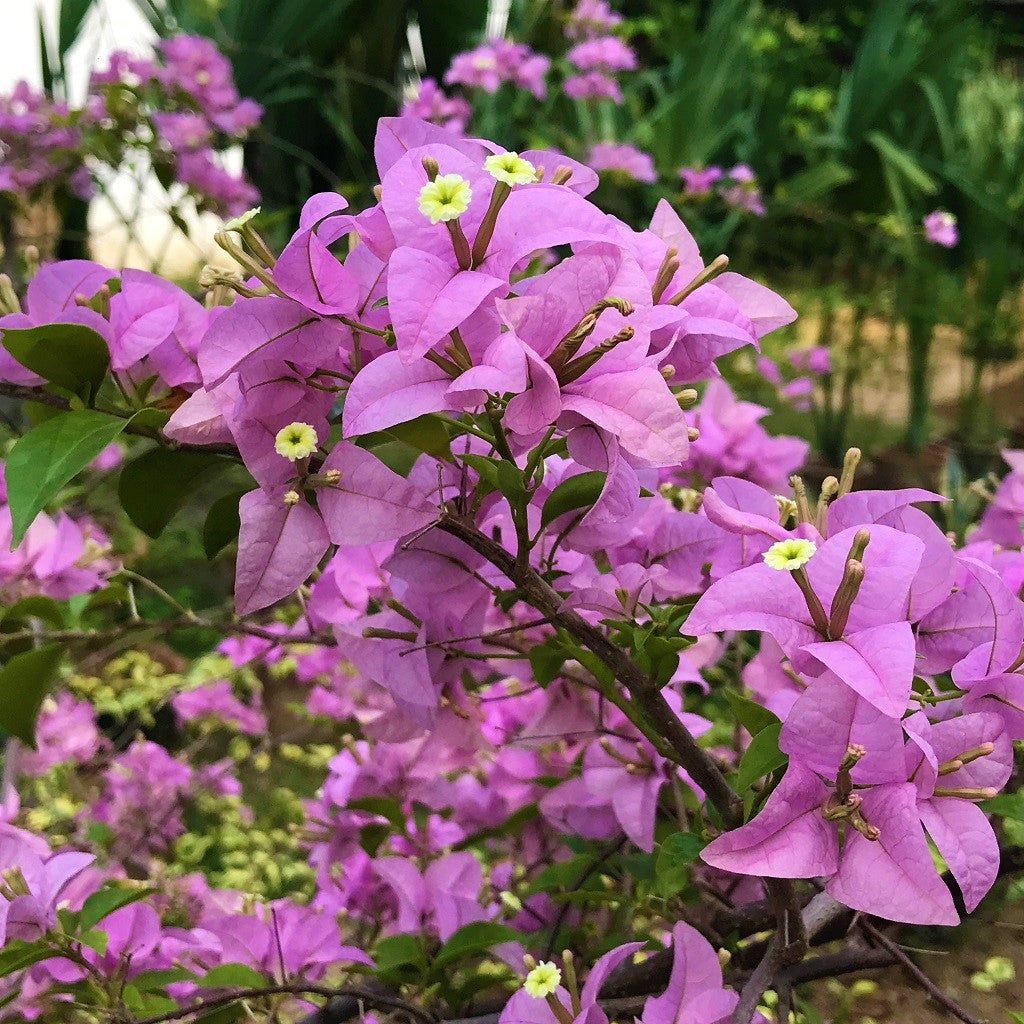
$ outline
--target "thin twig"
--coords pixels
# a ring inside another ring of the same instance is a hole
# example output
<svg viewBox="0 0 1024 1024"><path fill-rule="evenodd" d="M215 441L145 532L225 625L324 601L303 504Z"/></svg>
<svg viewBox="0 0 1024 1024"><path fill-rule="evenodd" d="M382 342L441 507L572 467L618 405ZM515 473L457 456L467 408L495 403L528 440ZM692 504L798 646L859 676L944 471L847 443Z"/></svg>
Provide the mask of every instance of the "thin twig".
<svg viewBox="0 0 1024 1024"><path fill-rule="evenodd" d="M203 1000L188 1006L143 1018L135 1018L131 1024L161 1024L184 1019L198 1013L222 1007L242 999L257 999L279 994L304 995L315 995L329 998L337 996L350 996L373 1008L402 1013L422 1024L437 1024L437 1018L429 1011L401 999L375 992L367 988L348 986L335 988L328 986L297 982L296 983L271 985L261 988L239 989Z"/></svg>
<svg viewBox="0 0 1024 1024"><path fill-rule="evenodd" d="M936 1002L952 1015L965 1024L984 1024L983 1020L973 1015L950 996L926 975L899 945L883 933L866 918L860 918L859 927L865 934L869 941L884 948L915 982Z"/></svg>

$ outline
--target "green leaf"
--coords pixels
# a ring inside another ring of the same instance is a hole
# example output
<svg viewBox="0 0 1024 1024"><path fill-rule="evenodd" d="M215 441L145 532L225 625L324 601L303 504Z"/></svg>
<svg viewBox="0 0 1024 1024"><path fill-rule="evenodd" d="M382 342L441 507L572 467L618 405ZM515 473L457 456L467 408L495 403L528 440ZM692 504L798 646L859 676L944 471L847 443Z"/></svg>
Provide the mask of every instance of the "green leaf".
<svg viewBox="0 0 1024 1024"><path fill-rule="evenodd" d="M751 736L755 736L766 728L781 721L776 715L763 706L733 690L725 689L725 695L738 722L745 727Z"/></svg>
<svg viewBox="0 0 1024 1024"><path fill-rule="evenodd" d="M196 1017L192 1018L193 1024L232 1024L245 1014L245 1007L239 1002L234 1002Z"/></svg>
<svg viewBox="0 0 1024 1024"><path fill-rule="evenodd" d="M373 958L380 972L392 972L402 967L423 963L423 950L419 939L416 935L407 933L399 933L382 939L377 943L373 953Z"/></svg>
<svg viewBox="0 0 1024 1024"><path fill-rule="evenodd" d="M85 18L87 14L93 5L93 0L61 0L58 21L58 51L62 59L67 54L77 39Z"/></svg>
<svg viewBox="0 0 1024 1024"><path fill-rule="evenodd" d="M605 484L606 474L599 471L589 471L574 475L563 481L554 488L544 503L541 516L541 527L543 528L562 515L568 512L593 505L597 500Z"/></svg>
<svg viewBox="0 0 1024 1024"><path fill-rule="evenodd" d="M12 550L21 542L27 529L44 506L56 497L60 490L125 429L127 420L90 410L67 411L33 428L18 440L8 455L5 472L12 523Z"/></svg>
<svg viewBox="0 0 1024 1024"><path fill-rule="evenodd" d="M197 450L173 450L156 446L124 466L120 474L118 493L123 508L134 523L151 537L157 537L203 481L230 464L226 457Z"/></svg>
<svg viewBox="0 0 1024 1024"><path fill-rule="evenodd" d="M80 912L80 925L83 930L89 930L116 910L129 905L146 897L152 892L148 889L128 888L111 885L100 889L86 899Z"/></svg>
<svg viewBox="0 0 1024 1024"><path fill-rule="evenodd" d="M348 801L346 807L355 810L359 810L378 815L384 818L403 834L406 827L406 818L400 801L395 798L380 796L369 796Z"/></svg>
<svg viewBox="0 0 1024 1024"><path fill-rule="evenodd" d="M658 895L667 898L675 895L683 889L688 881L687 867L696 859L704 845L698 836L688 832L680 832L669 836L660 846L655 864L655 889Z"/></svg>
<svg viewBox="0 0 1024 1024"><path fill-rule="evenodd" d="M871 131L865 135L866 141L875 148L882 160L901 174L913 186L925 194L933 194L938 191L937 186L910 151L894 143L888 136L878 131Z"/></svg>
<svg viewBox="0 0 1024 1024"><path fill-rule="evenodd" d="M467 955L489 949L496 944L521 939L521 934L509 926L493 921L475 921L461 927L444 943L434 958L435 965L440 965Z"/></svg>
<svg viewBox="0 0 1024 1024"><path fill-rule="evenodd" d="M135 977L132 982L136 989L141 992L160 990L164 989L168 984L184 981L192 980L196 977L195 973L182 967L158 969L143 972Z"/></svg>
<svg viewBox="0 0 1024 1024"><path fill-rule="evenodd" d="M400 441L436 458L451 462L452 458L449 436L443 422L435 415L427 414L389 428L388 432Z"/></svg>
<svg viewBox="0 0 1024 1024"><path fill-rule="evenodd" d="M109 353L107 344L100 334L83 324L66 324L58 323L25 328L5 328L2 333L2 345L19 363L51 383L87 397L93 396L105 377L109 366Z"/></svg>
<svg viewBox="0 0 1024 1024"><path fill-rule="evenodd" d="M240 527L239 501L246 491L234 491L217 499L210 507L203 525L203 547L207 558L212 559L228 545L237 539Z"/></svg>
<svg viewBox="0 0 1024 1024"><path fill-rule="evenodd" d="M983 811L1016 821L1024 821L1024 790L1011 794L1002 794L978 804Z"/></svg>
<svg viewBox="0 0 1024 1024"><path fill-rule="evenodd" d="M501 461L486 456L470 453L459 453L458 458L476 471L481 481L495 490L499 489L498 467Z"/></svg>
<svg viewBox="0 0 1024 1024"><path fill-rule="evenodd" d="M39 594L22 597L4 610L0 610L0 620L7 622L36 618L57 629L61 628L65 625L63 613L59 604L52 598Z"/></svg>
<svg viewBox="0 0 1024 1024"><path fill-rule="evenodd" d="M566 660L566 652L559 646L543 643L531 648L528 653L528 657L533 675L538 684L544 688L548 685L559 675Z"/></svg>
<svg viewBox="0 0 1024 1024"><path fill-rule="evenodd" d="M56 643L15 655L9 659L0 671L0 727L35 749L35 726L41 705L49 689L62 657L62 647Z"/></svg>
<svg viewBox="0 0 1024 1024"><path fill-rule="evenodd" d="M785 181L778 191L792 202L808 202L819 199L828 193L852 181L856 176L854 171L846 165L834 160L826 160L797 174Z"/></svg>
<svg viewBox="0 0 1024 1024"><path fill-rule="evenodd" d="M20 940L9 940L0 953L0 977L4 977L53 956L54 951L50 944L41 939L31 943Z"/></svg>
<svg viewBox="0 0 1024 1024"><path fill-rule="evenodd" d="M267 978L249 966L241 963L227 963L216 966L198 979L198 984L205 987L223 987L262 988L268 984Z"/></svg>
<svg viewBox="0 0 1024 1024"><path fill-rule="evenodd" d="M108 937L107 933L99 929L91 929L77 934L77 940L82 944L92 949L101 956L105 955L108 943Z"/></svg>
<svg viewBox="0 0 1024 1024"><path fill-rule="evenodd" d="M780 751L778 744L781 723L773 723L758 733L753 739L741 758L735 781L735 788L741 793L749 788L756 780L786 764L789 757Z"/></svg>

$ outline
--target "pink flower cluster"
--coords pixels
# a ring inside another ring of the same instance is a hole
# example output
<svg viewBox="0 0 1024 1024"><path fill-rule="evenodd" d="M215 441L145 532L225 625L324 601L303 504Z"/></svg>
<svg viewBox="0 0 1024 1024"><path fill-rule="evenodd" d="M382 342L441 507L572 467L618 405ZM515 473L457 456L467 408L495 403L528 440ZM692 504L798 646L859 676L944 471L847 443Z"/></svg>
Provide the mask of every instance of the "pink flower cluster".
<svg viewBox="0 0 1024 1024"><path fill-rule="evenodd" d="M468 100L459 96L448 96L432 77L421 80L403 102L401 109L401 115L420 118L459 133L464 132L471 118L472 110Z"/></svg>
<svg viewBox="0 0 1024 1024"><path fill-rule="evenodd" d="M679 175L684 184L684 196L694 198L704 198L711 195L717 185L717 193L730 207L762 217L766 211L755 173L747 164L738 164L727 170L715 165L705 167L685 167L680 169Z"/></svg>
<svg viewBox="0 0 1024 1024"><path fill-rule="evenodd" d="M233 83L230 64L210 40L181 34L162 41L156 59L140 58L119 50L111 55L107 66L93 72L84 106L76 110L50 100L21 81L9 95L0 98L0 190L35 199L43 186L64 187L87 199L92 190L91 173L116 170L135 151L144 150L159 168L166 167L184 185L201 208L234 215L250 207L259 198L249 182L224 168L224 150L242 141L259 120L263 110L255 101L240 97Z"/></svg>
<svg viewBox="0 0 1024 1024"><path fill-rule="evenodd" d="M1022 657L1024 607L1017 595L1021 555L997 560L991 545L971 544L955 552L942 530L914 504L942 498L924 490L846 493L793 522L771 493L743 481L722 479L704 492L702 509L711 521L736 537L736 557L713 560L716 580L695 605L684 629L695 634L748 629L763 632L762 658L749 682L784 720L778 746L790 759L785 776L753 821L716 839L702 854L714 868L760 876L828 879L827 891L849 907L912 923L952 924L958 920L949 891L934 866L925 834L934 842L960 887L968 910L973 910L995 880L999 859L995 835L976 802L995 795L1009 780L1013 740L1024 736Z"/></svg>
<svg viewBox="0 0 1024 1024"><path fill-rule="evenodd" d="M168 164L177 180L187 186L201 208L235 216L249 207L259 198L250 184L224 167L222 150L243 140L258 123L263 109L253 100L240 97L232 79L231 64L210 40L198 36L176 35L160 42L156 59L138 58L121 51L112 54L107 68L96 71L90 81L91 93L87 108L94 124L114 146L122 146L124 137L138 138L146 126L152 137L153 159L159 164ZM137 97L134 105L123 102L126 89Z"/></svg>
<svg viewBox="0 0 1024 1024"><path fill-rule="evenodd" d="M107 577L118 567L111 555L109 539L96 523L87 517L74 519L62 510L53 516L41 512L28 529L22 541L11 550L12 522L3 479L0 473L0 596L6 604L37 593L60 600L99 589L105 585Z"/></svg>
<svg viewBox="0 0 1024 1024"><path fill-rule="evenodd" d="M569 16L565 30L566 37L577 42L568 50L567 59L578 70L564 80L563 87L565 93L575 100L607 98L618 104L623 103L623 96L616 76L619 72L635 70L637 66L637 56L634 50L612 32L623 19L600 0L580 0Z"/></svg>
<svg viewBox="0 0 1024 1024"><path fill-rule="evenodd" d="M80 160L81 131L77 123L78 115L65 105L51 100L43 94L33 91L26 82L20 81L9 95L0 97L0 191L35 198L43 186L66 181L76 194L87 197L92 189L88 174Z"/></svg>
<svg viewBox="0 0 1024 1024"><path fill-rule="evenodd" d="M549 58L532 50L525 44L503 39L493 39L475 48L456 55L444 76L445 83L451 85L458 84L470 88L479 88L489 93L494 93L502 83L510 83L529 92L538 99L543 99L546 92L546 77L550 64Z"/></svg>

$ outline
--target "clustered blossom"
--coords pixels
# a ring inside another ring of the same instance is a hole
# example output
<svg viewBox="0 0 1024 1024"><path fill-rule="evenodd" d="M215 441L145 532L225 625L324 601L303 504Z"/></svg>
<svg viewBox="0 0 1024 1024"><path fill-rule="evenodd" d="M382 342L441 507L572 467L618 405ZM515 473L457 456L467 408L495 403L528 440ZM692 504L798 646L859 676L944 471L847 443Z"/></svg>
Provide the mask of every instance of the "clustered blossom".
<svg viewBox="0 0 1024 1024"><path fill-rule="evenodd" d="M617 12L613 11L606 0L579 0L568 14L564 35L571 40L582 40L608 35L622 22L622 16Z"/></svg>
<svg viewBox="0 0 1024 1024"><path fill-rule="evenodd" d="M254 482L240 500L234 599L242 634L223 640L216 677L183 686L169 698L177 723L201 735L230 726L232 755L265 785L267 763L258 741L275 709L248 698L232 672L288 679L289 711L345 738L302 768L317 777L290 823L305 855L309 906L214 890L203 877L178 878L155 901L121 907L105 920L106 950L82 955L102 974L241 962L266 975L319 978L337 962L370 965L372 951L342 946L338 919L373 944L416 933L433 950L471 923L500 922L517 930L492 953L526 982L505 1005L503 1022L607 1024L597 994L613 967L640 953L642 943L620 945L597 960L579 989L572 969L530 957L560 928L610 930L617 909L556 901L529 866L564 863L578 840L653 851L706 794L674 761L662 735L631 716L630 703L515 585L515 571L540 573L555 608L616 644L631 636L672 726L710 745L713 725L689 701L731 671L779 720L778 749L787 760L759 789L752 818L734 829L693 824L704 849L701 883L722 894L760 893L741 876L819 879L846 906L902 922L953 924L957 912L927 845L931 837L972 910L994 882L999 850L981 803L1007 784L1014 740L1024 738L1024 635L1021 455L969 543L957 549L919 505L942 499L928 490L853 491L856 451L813 501L797 475L807 443L765 432L762 407L740 400L717 374L716 360L793 321L795 311L771 290L704 257L669 202L639 231L594 204L595 170L552 151L511 152L410 116L382 120L374 147L380 186L362 211L332 192L309 198L290 241L275 259L246 214L217 236L242 269L242 279L209 271L207 304L155 276L81 261L43 266L0 329L73 322L105 342L120 393L170 414L163 435L181 446L232 445ZM104 871L137 878L195 839L188 822L201 800L246 819L243 773L228 759L192 766L145 737L115 754L80 707L66 701L46 709L76 726L64 744L46 719L37 772L106 757L73 835L88 835L86 819L107 825ZM736 1006L714 948L685 924L674 925L669 987L644 1005L641 1024L719 1024ZM99 881L87 861L51 863L50 851L16 834L21 875L4 878L3 901L26 900L24 920L45 935L62 901L74 908ZM14 1006L22 1014L85 968L53 957L26 970ZM45 382L6 355L1 378L31 388ZM795 369L826 373L827 358L813 350L791 357ZM743 750L714 747L715 756L734 766ZM196 987L185 981L172 998L187 1001Z"/></svg>
<svg viewBox="0 0 1024 1024"><path fill-rule="evenodd" d="M946 248L953 248L959 243L959 233L957 219L952 213L944 210L935 210L924 217L922 221L926 239L930 242Z"/></svg>
<svg viewBox="0 0 1024 1024"><path fill-rule="evenodd" d="M65 188L86 198L92 193L92 173L102 176L126 162L131 148L136 159L143 151L159 170L166 167L177 182L186 187L199 208L233 216L254 204L258 195L244 177L225 169L224 150L243 141L263 113L259 103L239 96L232 79L230 62L205 38L178 34L160 42L156 59L138 57L121 50L111 54L107 66L93 71L84 107L75 110L33 92L23 81L0 100L0 189L31 200L39 197L41 187Z"/></svg>
<svg viewBox="0 0 1024 1024"><path fill-rule="evenodd" d="M473 114L469 102L461 96L448 96L432 77L423 79L412 88L404 100L401 110L402 115L420 118L456 132L464 132Z"/></svg>
<svg viewBox="0 0 1024 1024"><path fill-rule="evenodd" d="M75 520L62 510L53 517L43 512L37 516L20 542L12 548L12 521L3 480L0 476L0 596L5 603L12 603L20 598L39 594L59 599L100 589L117 566L110 553L110 541L101 528L87 516Z"/></svg>
<svg viewBox="0 0 1024 1024"><path fill-rule="evenodd" d="M781 656L787 674L756 676L761 695L777 692L773 707L784 721L778 744L789 759L786 774L756 818L708 845L702 857L715 868L761 876L828 879L827 891L849 907L913 923L950 924L958 920L949 891L934 867L925 834L931 837L960 887L968 910L973 910L995 880L999 858L995 835L976 802L995 795L1007 783L1012 766L1011 740L1021 738L1019 666L1024 634L1024 607L982 544L954 552L940 528L914 504L941 498L922 490L849 492L833 478L814 512L799 487L793 503L780 502L769 492L740 481L716 480L703 496L703 514L742 541L735 561L715 560L716 580L698 601L684 628L693 632L754 629L771 639L765 669Z"/></svg>
<svg viewBox="0 0 1024 1024"><path fill-rule="evenodd" d="M24 81L19 81L9 95L0 96L0 191L36 197L44 185L67 181L73 192L87 198L92 188L88 175L80 160L81 132L78 122L79 116L66 105L54 101L34 90Z"/></svg>
<svg viewBox="0 0 1024 1024"><path fill-rule="evenodd" d="M637 66L637 56L634 50L613 32L623 19L600 0L581 0L570 14L565 27L565 34L569 40L575 42L566 55L569 63L577 70L563 81L563 89L572 99L609 99L618 105L624 101L617 75L621 72L635 70Z"/></svg>
<svg viewBox="0 0 1024 1024"><path fill-rule="evenodd" d="M739 164L727 170L715 165L704 167L685 167L680 169L679 174L684 186L683 195L690 198L703 199L715 193L728 205L738 210L762 217L766 212L762 195L755 172L747 164Z"/></svg>
<svg viewBox="0 0 1024 1024"><path fill-rule="evenodd" d="M444 75L444 83L451 85L458 84L470 88L479 88L489 93L495 93L502 83L509 83L530 93L537 99L543 99L546 92L546 77L550 64L549 58L535 52L525 44L498 38L489 41L471 50L455 55L449 68Z"/></svg>

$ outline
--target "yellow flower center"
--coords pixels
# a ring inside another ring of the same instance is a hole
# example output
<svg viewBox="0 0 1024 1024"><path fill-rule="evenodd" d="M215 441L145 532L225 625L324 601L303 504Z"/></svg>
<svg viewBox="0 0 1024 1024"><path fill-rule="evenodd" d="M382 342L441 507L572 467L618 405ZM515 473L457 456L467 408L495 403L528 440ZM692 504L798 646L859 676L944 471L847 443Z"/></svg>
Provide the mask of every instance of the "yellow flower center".
<svg viewBox="0 0 1024 1024"><path fill-rule="evenodd" d="M295 461L306 458L316 450L318 442L317 432L312 425L301 422L293 422L280 430L275 437L275 452L291 461Z"/></svg>
<svg viewBox="0 0 1024 1024"><path fill-rule="evenodd" d="M420 190L418 203L420 211L434 224L455 219L467 210L472 198L472 190L467 180L458 174L438 175L433 181L426 183Z"/></svg>
<svg viewBox="0 0 1024 1024"><path fill-rule="evenodd" d="M529 995L535 998L544 998L555 993L561 981L561 970L550 962L540 962L528 974L524 983L524 988Z"/></svg>
<svg viewBox="0 0 1024 1024"><path fill-rule="evenodd" d="M526 184L536 181L536 169L534 165L514 152L505 152L487 157L484 163L484 167L495 179L508 185Z"/></svg>
<svg viewBox="0 0 1024 1024"><path fill-rule="evenodd" d="M765 553L763 557L766 564L774 569L784 571L792 571L805 565L816 552L817 548L812 541L804 539L787 539L773 544Z"/></svg>

